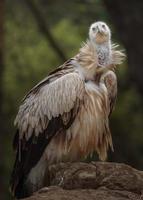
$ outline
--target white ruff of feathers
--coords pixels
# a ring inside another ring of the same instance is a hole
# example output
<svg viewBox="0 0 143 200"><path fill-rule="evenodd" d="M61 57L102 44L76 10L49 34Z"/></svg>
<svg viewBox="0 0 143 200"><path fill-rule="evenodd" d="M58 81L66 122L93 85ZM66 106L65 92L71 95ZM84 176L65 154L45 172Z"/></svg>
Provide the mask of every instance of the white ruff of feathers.
<svg viewBox="0 0 143 200"><path fill-rule="evenodd" d="M116 65L121 65L125 58L125 55L122 50L117 50L118 45L106 43L104 47L104 45L97 45L97 48L95 48L90 40L87 40L87 42L83 44L79 51L79 53L76 57L76 59L82 68L84 68L85 72L85 73L89 73L91 70L91 74L92 74L94 70L96 74L96 71L97 67L102 66L102 67L106 67L110 69L114 69ZM112 46L107 46L108 44ZM103 60L102 59L101 56L102 57L103 57ZM101 63L100 63L101 61L103 62ZM109 49L109 53L108 51ZM102 56L103 54L104 56ZM99 59L100 57L101 59Z"/></svg>

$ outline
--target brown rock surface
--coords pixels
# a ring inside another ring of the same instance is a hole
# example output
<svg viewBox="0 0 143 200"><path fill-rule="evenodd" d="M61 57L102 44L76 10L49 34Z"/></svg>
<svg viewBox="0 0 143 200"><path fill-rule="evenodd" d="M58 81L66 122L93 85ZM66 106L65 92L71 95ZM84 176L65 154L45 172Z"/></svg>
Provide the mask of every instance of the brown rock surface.
<svg viewBox="0 0 143 200"><path fill-rule="evenodd" d="M44 184L50 186L43 188L32 196L25 200L143 200L143 172L135 169L129 166L124 164L104 162L97 162L85 163L80 162L76 163L63 163L56 165L51 166L49 170L50 174L49 181Z"/></svg>

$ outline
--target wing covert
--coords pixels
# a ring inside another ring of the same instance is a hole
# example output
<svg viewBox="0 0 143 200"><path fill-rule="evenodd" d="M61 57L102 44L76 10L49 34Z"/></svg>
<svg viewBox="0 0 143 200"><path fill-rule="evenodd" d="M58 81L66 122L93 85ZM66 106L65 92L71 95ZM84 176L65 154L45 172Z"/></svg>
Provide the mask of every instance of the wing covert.
<svg viewBox="0 0 143 200"><path fill-rule="evenodd" d="M63 119L65 115L64 113L68 113L73 108L75 103L77 99L82 100L84 89L84 85L83 81L79 75L79 74L75 72L73 73L66 74L50 83L48 83L43 86L40 87L38 91L35 92L36 88L25 98L22 104L19 109L15 122L17 125L20 132L20 137L21 139L24 135L28 139L30 138L33 132L34 132L37 137L39 133L42 133L44 129L45 130L48 125L49 121L53 118L57 117L64 114Z"/></svg>

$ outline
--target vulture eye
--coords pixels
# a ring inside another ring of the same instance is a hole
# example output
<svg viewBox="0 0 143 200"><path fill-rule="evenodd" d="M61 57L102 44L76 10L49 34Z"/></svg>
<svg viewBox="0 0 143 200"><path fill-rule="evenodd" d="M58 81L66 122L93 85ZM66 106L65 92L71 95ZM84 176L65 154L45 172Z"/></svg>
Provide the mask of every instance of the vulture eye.
<svg viewBox="0 0 143 200"><path fill-rule="evenodd" d="M102 27L104 30L106 28L104 24L103 23Z"/></svg>
<svg viewBox="0 0 143 200"><path fill-rule="evenodd" d="M97 29L94 27L91 29L94 31Z"/></svg>

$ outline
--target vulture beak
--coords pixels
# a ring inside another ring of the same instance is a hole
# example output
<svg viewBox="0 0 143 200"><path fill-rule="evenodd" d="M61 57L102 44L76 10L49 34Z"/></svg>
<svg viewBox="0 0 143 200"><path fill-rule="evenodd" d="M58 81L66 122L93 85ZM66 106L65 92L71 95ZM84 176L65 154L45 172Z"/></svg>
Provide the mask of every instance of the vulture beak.
<svg viewBox="0 0 143 200"><path fill-rule="evenodd" d="M100 26L97 26L98 32L103 35L105 34L105 33L104 29Z"/></svg>

